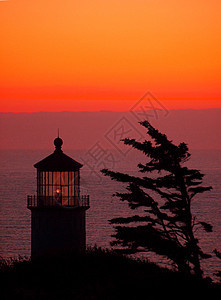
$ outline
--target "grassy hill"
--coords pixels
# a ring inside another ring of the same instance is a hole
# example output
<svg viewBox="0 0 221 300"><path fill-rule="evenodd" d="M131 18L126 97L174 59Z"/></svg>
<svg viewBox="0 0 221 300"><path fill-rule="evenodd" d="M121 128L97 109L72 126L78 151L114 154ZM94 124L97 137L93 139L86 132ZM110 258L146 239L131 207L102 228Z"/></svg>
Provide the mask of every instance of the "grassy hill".
<svg viewBox="0 0 221 300"><path fill-rule="evenodd" d="M112 252L99 249L92 249L83 254L73 254L73 256L56 258L52 257L42 258L35 261L31 261L27 259L22 259L11 261L1 260L1 284L2 288L0 294L0 299L17 299L21 300L32 299L40 300L47 299L77 299L81 300L88 299L172 299L218 299L221 294L221 285L212 284L209 280L202 280L160 267L150 262L131 259Z"/></svg>

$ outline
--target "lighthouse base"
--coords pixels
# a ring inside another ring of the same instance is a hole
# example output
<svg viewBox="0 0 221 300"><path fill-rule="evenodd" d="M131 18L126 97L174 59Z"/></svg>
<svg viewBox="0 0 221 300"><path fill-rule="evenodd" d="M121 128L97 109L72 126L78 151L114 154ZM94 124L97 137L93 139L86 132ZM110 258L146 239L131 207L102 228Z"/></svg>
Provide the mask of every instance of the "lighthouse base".
<svg viewBox="0 0 221 300"><path fill-rule="evenodd" d="M34 259L39 257L52 255L56 256L61 255L66 255L70 254L74 252L80 252L85 250L86 242L85 219L85 209L81 208L73 208L75 209L67 208L54 209L40 208L35 208L31 210L31 258Z"/></svg>

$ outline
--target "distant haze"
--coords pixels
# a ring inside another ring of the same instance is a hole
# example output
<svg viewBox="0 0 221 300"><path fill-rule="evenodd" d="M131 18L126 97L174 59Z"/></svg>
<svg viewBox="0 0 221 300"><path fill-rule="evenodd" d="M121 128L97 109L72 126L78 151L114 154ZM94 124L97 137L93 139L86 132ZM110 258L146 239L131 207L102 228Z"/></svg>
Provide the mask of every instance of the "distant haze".
<svg viewBox="0 0 221 300"><path fill-rule="evenodd" d="M203 110L172 110L167 113L163 111L159 112L149 111L144 115L128 112L51 112L25 113L0 113L0 149L48 149L49 151L54 149L53 141L56 136L58 127L60 131L60 136L64 141L63 149L90 149L96 142L101 143L104 148L114 148L113 142L107 139L108 134L117 134L117 130L122 129L122 139L126 136L133 138L136 131L140 135L145 136L145 131L143 127L138 124L139 119L142 120L149 118L149 121L163 132L167 134L170 139L177 143L185 141L189 145L191 149L221 149L221 109L207 109Z"/></svg>

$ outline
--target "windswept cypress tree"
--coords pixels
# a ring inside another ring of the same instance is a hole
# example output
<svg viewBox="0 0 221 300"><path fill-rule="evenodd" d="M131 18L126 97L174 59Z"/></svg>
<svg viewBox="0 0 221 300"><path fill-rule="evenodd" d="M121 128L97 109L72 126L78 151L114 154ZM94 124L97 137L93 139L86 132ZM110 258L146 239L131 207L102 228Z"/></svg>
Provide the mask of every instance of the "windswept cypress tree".
<svg viewBox="0 0 221 300"><path fill-rule="evenodd" d="M189 273L193 273L202 278L202 271L199 260L210 257L210 255L204 253L199 246L199 242L194 235L195 230L199 225L207 232L212 232L212 227L210 224L197 220L196 216L193 216L191 208L192 201L195 196L211 189L211 187L206 187L202 186L203 175L199 170L187 168L184 164L191 156L185 143L181 143L177 146L164 135L154 128L148 121L140 122L140 124L147 128L147 133L151 140L139 142L134 139L124 139L124 144L128 145L142 152L147 156L148 160L146 164L138 164L139 171L143 174L149 174L150 176L137 177L104 169L101 172L106 176L110 176L112 180L128 183L127 192L114 194L121 199L120 200L128 202L129 207L133 210L139 207L143 207L143 214L125 218L117 218L110 221L113 224L119 224L115 228L117 233L113 236L117 239L111 244L122 246L120 247L130 253L135 253L139 251L151 251L164 256L171 260L178 270Z"/></svg>

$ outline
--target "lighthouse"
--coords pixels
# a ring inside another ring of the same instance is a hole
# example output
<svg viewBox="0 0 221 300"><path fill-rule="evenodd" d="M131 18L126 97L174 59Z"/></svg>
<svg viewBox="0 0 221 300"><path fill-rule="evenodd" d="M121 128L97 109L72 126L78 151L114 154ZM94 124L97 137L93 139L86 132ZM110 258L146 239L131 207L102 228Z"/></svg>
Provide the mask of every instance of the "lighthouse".
<svg viewBox="0 0 221 300"><path fill-rule="evenodd" d="M85 215L87 209L89 209L89 195L81 195L80 190L80 169L84 166L62 152L63 140L58 136L54 141L55 149L53 153L34 165L37 170L37 194L27 196L27 206L31 211L31 255L32 259L47 255L66 255L75 252L84 251L86 244Z"/></svg>

